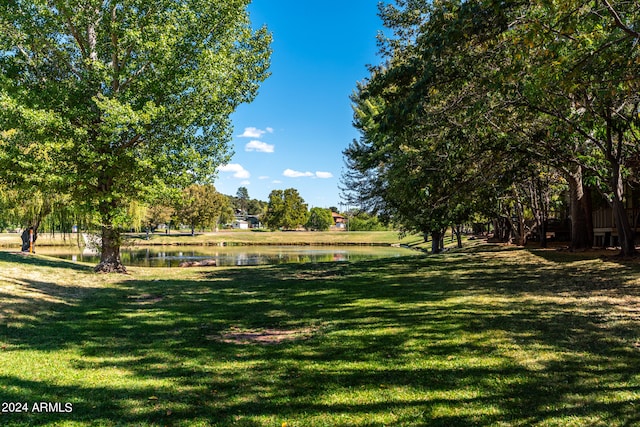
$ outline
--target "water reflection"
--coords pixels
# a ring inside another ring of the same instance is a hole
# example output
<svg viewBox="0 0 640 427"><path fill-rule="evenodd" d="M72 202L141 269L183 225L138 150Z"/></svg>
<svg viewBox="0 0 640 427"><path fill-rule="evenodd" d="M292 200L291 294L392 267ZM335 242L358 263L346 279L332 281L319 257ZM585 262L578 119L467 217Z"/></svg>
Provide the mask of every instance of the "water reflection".
<svg viewBox="0 0 640 427"><path fill-rule="evenodd" d="M124 264L131 266L164 267L176 267L182 262L215 259L218 266L243 266L294 263L323 262L343 262L412 255L416 253L406 249L385 247L344 247L274 246L217 247L208 247L179 248L171 247L153 247L121 250L121 257ZM39 253L79 262L99 263L99 254L92 252L79 250L75 251L59 248L49 248L39 247Z"/></svg>

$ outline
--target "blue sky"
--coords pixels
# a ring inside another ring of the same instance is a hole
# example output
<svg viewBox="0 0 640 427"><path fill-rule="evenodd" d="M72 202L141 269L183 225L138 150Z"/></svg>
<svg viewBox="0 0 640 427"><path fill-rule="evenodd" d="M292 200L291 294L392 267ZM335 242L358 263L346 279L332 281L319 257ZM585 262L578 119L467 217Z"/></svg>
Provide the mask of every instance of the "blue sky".
<svg viewBox="0 0 640 427"><path fill-rule="evenodd" d="M253 25L257 27L266 24L273 35L271 76L263 83L254 103L242 105L232 117L235 128L233 142L235 154L229 164L220 168L215 186L223 194L235 195L240 186L247 187L250 197L267 201L270 192L275 189L296 188L309 206L339 207L339 181L344 165L342 152L358 134L352 126L353 113L349 97L358 82L368 76L366 65L378 63L376 35L383 25L377 15L377 0L326 1L254 0L249 9Z"/></svg>

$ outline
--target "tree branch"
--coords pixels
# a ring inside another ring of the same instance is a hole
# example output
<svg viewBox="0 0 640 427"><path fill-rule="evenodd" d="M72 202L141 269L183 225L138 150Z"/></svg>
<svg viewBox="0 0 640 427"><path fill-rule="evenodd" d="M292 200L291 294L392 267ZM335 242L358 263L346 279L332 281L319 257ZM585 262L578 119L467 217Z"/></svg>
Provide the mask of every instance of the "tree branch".
<svg viewBox="0 0 640 427"><path fill-rule="evenodd" d="M134 146L141 142L142 136L142 135L138 133L132 138L128 141L117 148L121 151L125 150Z"/></svg>
<svg viewBox="0 0 640 427"><path fill-rule="evenodd" d="M615 22L616 26L623 30L624 32L637 39L640 39L640 32L634 30L630 28L630 27L623 23L621 18L617 11L615 10L608 0L603 0L604 4L613 18Z"/></svg>
<svg viewBox="0 0 640 427"><path fill-rule="evenodd" d="M121 84L120 85L120 89L124 89L125 88L134 81L136 77L143 73L150 64L150 62L148 62L144 64Z"/></svg>
<svg viewBox="0 0 640 427"><path fill-rule="evenodd" d="M68 26L71 33L76 41L81 52L83 57L87 57L87 52L84 41L77 30L72 21L67 9L58 2L57 7L62 13Z"/></svg>
<svg viewBox="0 0 640 427"><path fill-rule="evenodd" d="M112 66L113 72L112 89L114 93L118 93L120 84L119 78L120 72L120 67L118 55L119 47L118 36L116 33L115 29L117 17L117 9L116 5L113 5L111 13L111 26L110 30L111 34L112 52Z"/></svg>

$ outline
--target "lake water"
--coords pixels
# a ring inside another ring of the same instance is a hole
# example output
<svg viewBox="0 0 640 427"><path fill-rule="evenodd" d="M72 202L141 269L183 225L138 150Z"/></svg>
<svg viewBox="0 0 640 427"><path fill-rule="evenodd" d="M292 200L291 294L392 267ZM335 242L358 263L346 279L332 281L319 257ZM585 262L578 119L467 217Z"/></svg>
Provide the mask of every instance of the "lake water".
<svg viewBox="0 0 640 427"><path fill-rule="evenodd" d="M193 261L215 259L218 266L238 266L280 264L287 263L328 262L343 262L415 255L415 251L403 248L385 247L327 246L237 246L225 247L211 246L183 247L165 246L167 247L127 248L121 248L121 259L126 266L171 267L177 267L182 261ZM37 247L37 253L81 262L98 263L100 256L96 253L65 248Z"/></svg>

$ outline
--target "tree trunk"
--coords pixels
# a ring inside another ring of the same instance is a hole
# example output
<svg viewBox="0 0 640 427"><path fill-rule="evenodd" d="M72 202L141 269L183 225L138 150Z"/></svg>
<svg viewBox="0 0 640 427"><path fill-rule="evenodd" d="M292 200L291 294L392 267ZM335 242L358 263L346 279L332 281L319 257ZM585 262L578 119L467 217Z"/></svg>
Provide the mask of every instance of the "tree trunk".
<svg viewBox="0 0 640 427"><path fill-rule="evenodd" d="M441 248L442 234L440 231L433 231L431 232L432 242L432 254L436 254L441 252Z"/></svg>
<svg viewBox="0 0 640 427"><path fill-rule="evenodd" d="M522 247L526 246L528 239L528 233L526 229L526 225L524 217L522 214L518 214L518 219L517 230L515 230L515 244Z"/></svg>
<svg viewBox="0 0 640 427"><path fill-rule="evenodd" d="M495 219L494 222L494 236L493 241L506 243L510 240L511 236L511 224L508 218L503 216Z"/></svg>
<svg viewBox="0 0 640 427"><path fill-rule="evenodd" d="M606 139L607 145L607 159L611 167L610 185L610 189L613 195L611 204L620 247L620 256L632 256L636 254L635 245L635 234L633 230L624 205L624 181L622 177L622 155L624 136L624 130L621 128L616 129L612 116L612 112L607 110L607 135ZM614 143L614 132L615 132L618 140Z"/></svg>
<svg viewBox="0 0 640 427"><path fill-rule="evenodd" d="M22 246L21 248L22 252L29 252L33 251L35 254L35 243L37 239L37 234L38 236L37 229L33 226L25 229L21 236L22 242Z"/></svg>
<svg viewBox="0 0 640 427"><path fill-rule="evenodd" d="M547 234L547 230L546 226L547 221L545 216L545 218L538 225L540 237L540 247L543 248L547 248L548 246L548 242L546 234Z"/></svg>
<svg viewBox="0 0 640 427"><path fill-rule="evenodd" d="M125 266L122 263L120 257L120 232L111 225L102 225L101 242L101 262L95 267L94 271L104 273L127 273Z"/></svg>
<svg viewBox="0 0 640 427"><path fill-rule="evenodd" d="M620 253L621 256L632 256L636 254L635 245L635 236L629 219L627 215L623 200L624 194L624 186L621 174L621 167L617 164L613 164L611 182L611 188L613 191L613 196L612 207L621 250Z"/></svg>
<svg viewBox="0 0 640 427"><path fill-rule="evenodd" d="M548 214L548 183L543 183L541 178L532 175L528 189L530 199L531 209L535 219L535 223L533 229L537 230L541 248L547 248L546 226Z"/></svg>
<svg viewBox="0 0 640 427"><path fill-rule="evenodd" d="M458 224L457 226L452 227L456 236L457 242L457 248L462 248L462 239L461 235L462 231L462 226Z"/></svg>
<svg viewBox="0 0 640 427"><path fill-rule="evenodd" d="M37 239L39 227L44 219L46 217L52 212L52 208L50 203L46 202L35 208L35 212L30 221L30 225L23 232L21 236L22 242L21 250L28 253L31 249L35 254L35 243ZM33 233L32 238L30 229Z"/></svg>
<svg viewBox="0 0 640 427"><path fill-rule="evenodd" d="M584 195L581 201L582 211L584 212L586 224L586 231L588 248L591 248L593 246L594 238L593 215L592 195L591 188L587 187L584 187Z"/></svg>
<svg viewBox="0 0 640 427"><path fill-rule="evenodd" d="M513 187L513 191L515 212L517 219L517 224L512 223L512 227L514 235L514 240L516 245L521 246L526 246L527 241L529 232L527 231L526 226L525 216L523 203L520 196L518 189L514 183Z"/></svg>
<svg viewBox="0 0 640 427"><path fill-rule="evenodd" d="M565 176L569 184L571 227L571 250L591 248L593 243L593 229L592 225L590 196L584 187L583 182L582 167L578 165L574 171L566 171Z"/></svg>

